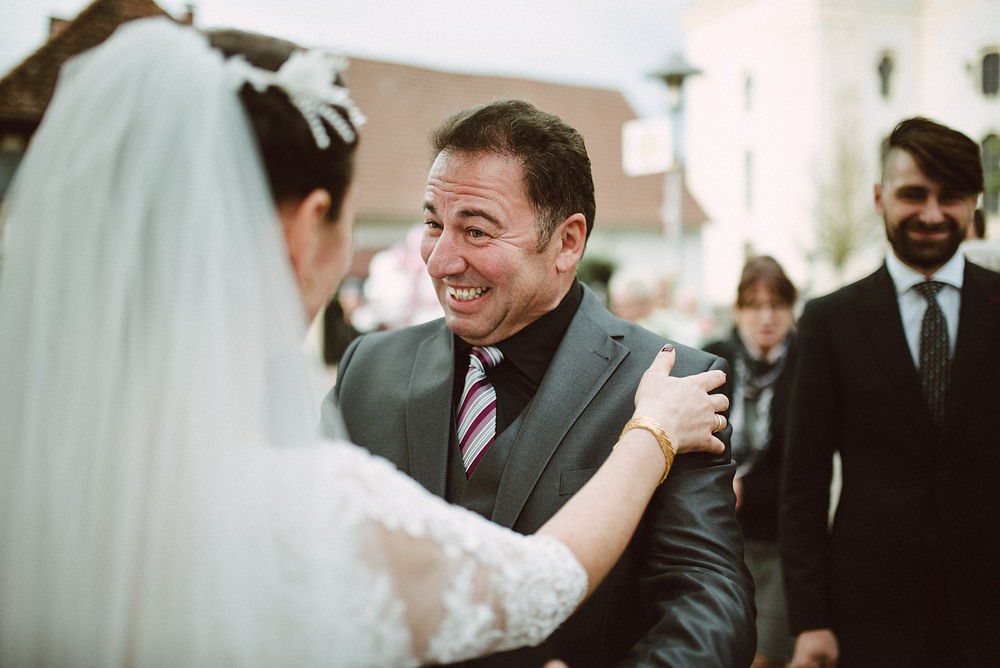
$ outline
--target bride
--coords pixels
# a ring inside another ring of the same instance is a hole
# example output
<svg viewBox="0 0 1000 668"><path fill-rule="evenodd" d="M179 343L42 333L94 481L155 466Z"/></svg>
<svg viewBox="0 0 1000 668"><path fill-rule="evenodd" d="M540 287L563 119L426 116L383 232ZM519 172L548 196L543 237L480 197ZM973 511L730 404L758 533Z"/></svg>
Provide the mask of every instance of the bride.
<svg viewBox="0 0 1000 668"><path fill-rule="evenodd" d="M677 452L723 449L710 430L723 423L724 396L707 394L724 381L721 371L671 379L674 351L662 351L636 391L637 429L629 430L596 476L536 536L520 536L435 498L387 463L346 442L321 442L313 432L319 418L300 344L307 322L328 299L348 267L353 223L352 164L361 118L339 76L341 61L323 52L294 50L282 41L236 33L204 35L161 18L130 22L101 46L67 63L50 107L17 173L1 222L4 245L0 274L0 650L1 665L282 665L387 666L449 661L538 642L560 624L609 570L629 539L643 508Z"/></svg>

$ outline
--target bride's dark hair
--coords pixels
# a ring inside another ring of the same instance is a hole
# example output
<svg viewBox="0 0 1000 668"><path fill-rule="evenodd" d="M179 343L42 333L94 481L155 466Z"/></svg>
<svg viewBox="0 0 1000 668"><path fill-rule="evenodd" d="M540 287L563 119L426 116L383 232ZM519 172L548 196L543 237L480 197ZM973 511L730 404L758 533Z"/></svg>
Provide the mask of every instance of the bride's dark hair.
<svg viewBox="0 0 1000 668"><path fill-rule="evenodd" d="M332 202L327 218L332 221L338 219L344 197L353 177L354 159L358 141L347 143L323 121L329 130L330 146L325 149L318 148L314 137L302 113L293 105L284 91L273 86L261 93L248 83L241 88L240 97L258 141L275 205L300 200L318 187L330 192ZM254 66L276 72L293 52L302 48L285 40L249 32L226 29L206 32L210 43L227 57L242 55ZM353 128L348 114L334 105L338 114ZM339 75L335 84L346 85Z"/></svg>

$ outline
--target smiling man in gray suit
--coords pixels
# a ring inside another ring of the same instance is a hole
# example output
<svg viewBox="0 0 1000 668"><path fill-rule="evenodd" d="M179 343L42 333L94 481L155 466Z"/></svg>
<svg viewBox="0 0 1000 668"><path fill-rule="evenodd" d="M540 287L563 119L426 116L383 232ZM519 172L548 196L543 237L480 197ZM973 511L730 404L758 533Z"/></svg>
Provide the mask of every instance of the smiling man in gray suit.
<svg viewBox="0 0 1000 668"><path fill-rule="evenodd" d="M339 401L351 439L393 462L433 492L524 534L535 532L599 468L632 412L634 392L641 375L666 341L610 314L575 275L594 221L595 205L591 168L582 137L558 118L521 101L507 100L462 112L444 122L433 138L436 155L426 185L422 255L445 312L444 319L405 329L362 336L344 353L336 386L324 405L324 425L334 425ZM728 428L721 435L728 448L723 455L696 454L680 457L654 498L628 551L593 596L542 646L492 656L473 665L538 666L557 657L575 668L612 665L749 666L755 643L752 584L743 564L741 532L734 516L733 475ZM718 357L678 344L674 375L687 375L726 366Z"/></svg>

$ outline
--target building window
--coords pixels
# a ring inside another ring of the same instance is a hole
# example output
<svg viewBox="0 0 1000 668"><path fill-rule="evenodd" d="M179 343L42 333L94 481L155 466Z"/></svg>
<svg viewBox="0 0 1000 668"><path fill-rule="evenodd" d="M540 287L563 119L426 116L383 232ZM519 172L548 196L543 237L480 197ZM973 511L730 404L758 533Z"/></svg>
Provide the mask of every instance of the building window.
<svg viewBox="0 0 1000 668"><path fill-rule="evenodd" d="M1000 94L1000 52L994 51L984 54L982 61L982 91L984 96L992 97Z"/></svg>
<svg viewBox="0 0 1000 668"><path fill-rule="evenodd" d="M881 95L884 99L888 99L891 93L891 79L894 68L894 61L891 54L885 53L880 60L877 68L880 82L880 91Z"/></svg>
<svg viewBox="0 0 1000 668"><path fill-rule="evenodd" d="M983 207L986 212L994 215L1000 213L1000 136L991 133L982 141L982 155L984 170L984 182Z"/></svg>
<svg viewBox="0 0 1000 668"><path fill-rule="evenodd" d="M0 140L0 201L2 201L11 182L15 171L20 162L25 150L25 142L23 138L17 135L4 135Z"/></svg>

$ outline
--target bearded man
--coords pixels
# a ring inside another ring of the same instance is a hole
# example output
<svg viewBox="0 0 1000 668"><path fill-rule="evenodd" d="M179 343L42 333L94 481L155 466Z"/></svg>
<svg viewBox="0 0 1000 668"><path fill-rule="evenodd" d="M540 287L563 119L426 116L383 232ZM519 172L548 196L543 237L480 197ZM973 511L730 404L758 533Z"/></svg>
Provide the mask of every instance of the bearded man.
<svg viewBox="0 0 1000 668"><path fill-rule="evenodd" d="M996 666L1000 653L1000 580L994 570L1000 559L1000 515L996 511L995 487L1000 476L1000 415L997 386L1000 375L1000 274L968 262L958 247L971 224L984 181L979 146L964 134L927 119L914 117L900 123L883 144L881 181L874 188L875 208L883 218L891 249L883 266L868 277L806 305L798 327L798 360L792 384L779 529L791 631L798 636L792 666L863 667ZM837 452L842 464L841 491L834 521L829 523L832 459Z"/></svg>

